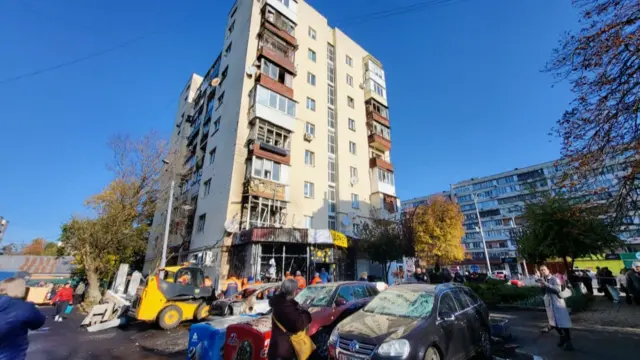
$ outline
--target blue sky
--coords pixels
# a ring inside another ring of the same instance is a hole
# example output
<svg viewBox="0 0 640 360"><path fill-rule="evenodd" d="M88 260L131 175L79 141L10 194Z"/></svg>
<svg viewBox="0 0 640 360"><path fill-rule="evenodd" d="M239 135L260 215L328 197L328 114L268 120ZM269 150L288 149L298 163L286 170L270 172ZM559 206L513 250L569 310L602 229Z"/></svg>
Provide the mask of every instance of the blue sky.
<svg viewBox="0 0 640 360"><path fill-rule="evenodd" d="M168 135L180 91L191 72L204 73L222 47L226 17L234 0L149 1L99 0L13 0L0 3L0 35L2 51L0 58L0 170L0 214L11 221L4 242L27 242L39 235L53 241L58 238L60 225L75 213L83 213L83 201L109 182L107 140L113 133L127 133L138 136L154 129ZM552 76L540 72L563 31L577 27L577 14L568 1L438 0L439 5L391 17L362 22L363 15L420 2L416 0L312 0L308 2L385 64L393 141L392 159L396 169L397 192L402 200L447 189L450 183L555 159L559 156L559 142L547 134L572 97L565 83L552 88ZM3 80L102 51L132 40L132 44L71 66L9 82Z"/></svg>

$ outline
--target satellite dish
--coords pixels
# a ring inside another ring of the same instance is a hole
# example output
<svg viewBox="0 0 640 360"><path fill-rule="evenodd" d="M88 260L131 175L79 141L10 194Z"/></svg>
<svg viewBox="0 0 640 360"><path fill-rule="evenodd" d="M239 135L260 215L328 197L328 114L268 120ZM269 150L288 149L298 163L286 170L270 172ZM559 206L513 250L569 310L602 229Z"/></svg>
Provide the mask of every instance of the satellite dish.
<svg viewBox="0 0 640 360"><path fill-rule="evenodd" d="M341 223L345 226L349 226L351 223L351 218L347 215L343 215Z"/></svg>
<svg viewBox="0 0 640 360"><path fill-rule="evenodd" d="M350 182L352 186L357 184L359 180L357 176L354 176L350 178Z"/></svg>
<svg viewBox="0 0 640 360"><path fill-rule="evenodd" d="M224 224L225 228L226 231L230 233L234 233L238 231L239 228L237 218L238 215L236 214Z"/></svg>
<svg viewBox="0 0 640 360"><path fill-rule="evenodd" d="M258 69L254 66L249 66L246 70L246 74L250 77L251 77L256 74L257 70Z"/></svg>
<svg viewBox="0 0 640 360"><path fill-rule="evenodd" d="M216 87L220 82L220 78L216 77L217 78L213 78L210 83L211 86Z"/></svg>

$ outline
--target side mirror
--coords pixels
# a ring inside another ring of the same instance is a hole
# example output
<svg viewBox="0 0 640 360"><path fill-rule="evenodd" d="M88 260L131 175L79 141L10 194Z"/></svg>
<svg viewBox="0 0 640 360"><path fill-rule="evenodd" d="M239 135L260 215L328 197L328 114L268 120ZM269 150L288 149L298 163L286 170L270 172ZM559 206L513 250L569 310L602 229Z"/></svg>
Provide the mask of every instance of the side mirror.
<svg viewBox="0 0 640 360"><path fill-rule="evenodd" d="M453 321L455 320L455 316L452 312L448 311L444 311L439 314L439 319L446 322Z"/></svg>
<svg viewBox="0 0 640 360"><path fill-rule="evenodd" d="M342 298L337 298L334 303L336 307L338 307L343 306L347 304L347 302L346 300Z"/></svg>

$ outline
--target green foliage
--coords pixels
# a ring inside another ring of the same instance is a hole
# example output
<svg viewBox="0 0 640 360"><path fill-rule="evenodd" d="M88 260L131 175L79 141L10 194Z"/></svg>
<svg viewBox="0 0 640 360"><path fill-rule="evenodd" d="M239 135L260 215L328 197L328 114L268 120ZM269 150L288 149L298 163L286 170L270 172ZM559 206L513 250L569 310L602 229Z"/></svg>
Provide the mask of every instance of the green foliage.
<svg viewBox="0 0 640 360"><path fill-rule="evenodd" d="M598 207L589 207L573 204L568 198L557 197L548 197L539 202L527 204L523 214L525 222L523 226L515 235L516 242L521 256L531 263L540 264L549 259L562 258L568 270L573 268L573 263L568 260L604 253L609 250L618 248L621 244L619 240L611 231L609 227L601 217L602 213Z"/></svg>
<svg viewBox="0 0 640 360"><path fill-rule="evenodd" d="M54 242L49 242L45 244L43 255L50 256L57 256L58 250L58 245Z"/></svg>
<svg viewBox="0 0 640 360"><path fill-rule="evenodd" d="M527 286L523 287L519 287L507 284L501 280L496 280L490 279L484 283L466 283L465 285L472 289L488 306L494 306L500 304L512 304L534 298L542 293L539 288Z"/></svg>
<svg viewBox="0 0 640 360"><path fill-rule="evenodd" d="M383 265L386 279L388 270L388 263L401 259L411 253L411 249L403 234L401 224L395 221L380 219L373 219L370 223L364 224L361 234L361 238L359 244L360 249L367 254L370 260Z"/></svg>

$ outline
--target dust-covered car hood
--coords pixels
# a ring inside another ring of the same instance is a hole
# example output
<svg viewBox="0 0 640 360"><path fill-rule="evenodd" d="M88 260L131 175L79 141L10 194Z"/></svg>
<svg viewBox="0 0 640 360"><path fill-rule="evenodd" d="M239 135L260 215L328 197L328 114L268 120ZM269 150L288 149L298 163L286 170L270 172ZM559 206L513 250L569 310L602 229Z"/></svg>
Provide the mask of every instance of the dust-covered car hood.
<svg viewBox="0 0 640 360"><path fill-rule="evenodd" d="M389 340L403 338L421 324L426 319L420 319L405 317L400 317L368 313L361 310L342 321L336 328L340 337L352 339L372 339L374 343L382 343Z"/></svg>

